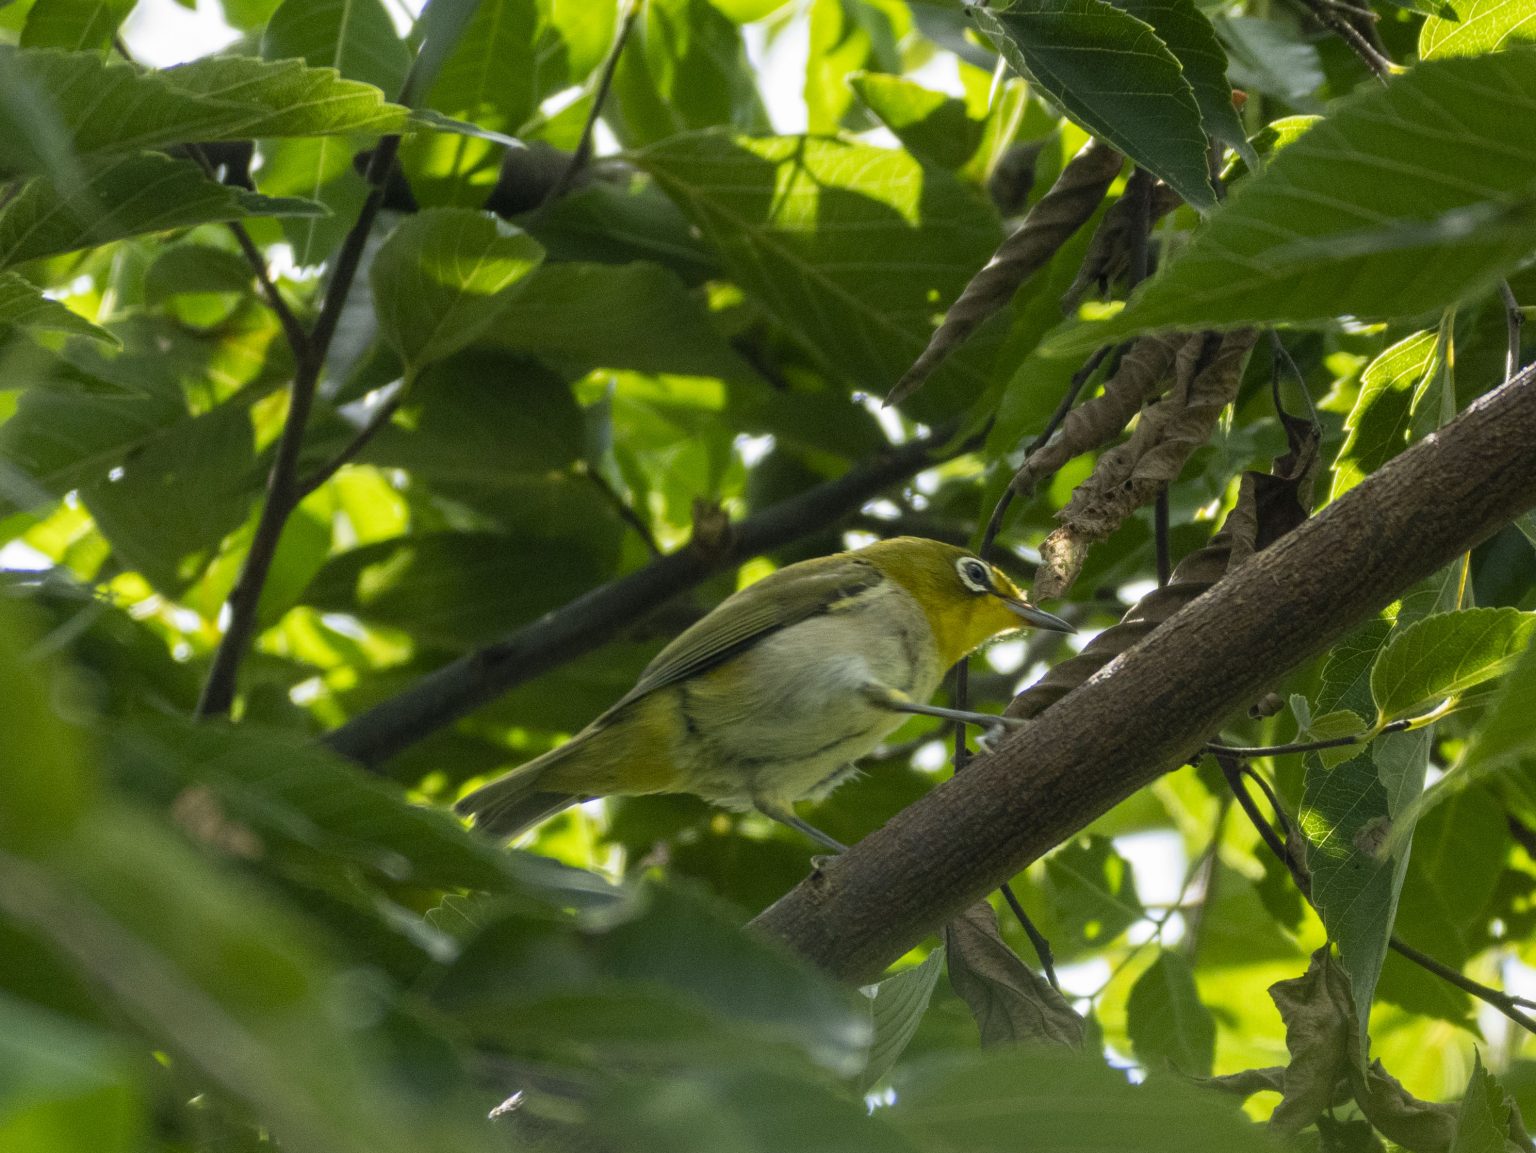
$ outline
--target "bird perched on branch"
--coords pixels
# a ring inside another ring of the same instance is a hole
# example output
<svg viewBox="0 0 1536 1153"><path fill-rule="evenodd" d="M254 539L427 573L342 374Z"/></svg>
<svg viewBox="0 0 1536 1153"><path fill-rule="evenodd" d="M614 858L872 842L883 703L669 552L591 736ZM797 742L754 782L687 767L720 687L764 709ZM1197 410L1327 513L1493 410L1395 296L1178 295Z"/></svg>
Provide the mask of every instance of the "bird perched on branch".
<svg viewBox="0 0 1536 1153"><path fill-rule="evenodd" d="M725 808L758 811L837 851L844 847L794 814L795 801L824 796L853 770L852 762L870 751L911 713L997 725L1005 718L937 707L927 704L948 667L992 637L1027 625L1072 633L1072 625L1033 606L1004 573L966 550L930 539L903 537L788 566L734 594L669 644L647 667L634 689L569 741L465 796L455 807L484 831L504 840L583 798L614 794L691 793Z"/></svg>

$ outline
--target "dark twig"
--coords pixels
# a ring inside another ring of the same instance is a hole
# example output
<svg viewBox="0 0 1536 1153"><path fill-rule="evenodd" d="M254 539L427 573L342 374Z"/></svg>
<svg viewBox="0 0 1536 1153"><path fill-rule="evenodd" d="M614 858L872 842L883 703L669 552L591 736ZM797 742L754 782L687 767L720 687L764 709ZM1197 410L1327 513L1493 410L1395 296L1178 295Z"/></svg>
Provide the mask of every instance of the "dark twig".
<svg viewBox="0 0 1536 1153"><path fill-rule="evenodd" d="M258 247L241 221L227 221L227 226L254 272L259 286L266 301L279 322L296 361L302 360L306 356L310 337L281 294ZM186 151L210 179L217 179L216 170L202 148L194 144L187 144Z"/></svg>
<svg viewBox="0 0 1536 1153"><path fill-rule="evenodd" d="M1380 730L1308 742L1299 742L1274 746L1240 747L1214 743L1207 743L1200 751L1214 755L1227 755L1245 758L1270 757L1295 753L1302 753L1366 743L1382 735L1404 731L1411 727L1414 718L1403 718L1383 726Z"/></svg>
<svg viewBox="0 0 1536 1153"><path fill-rule="evenodd" d="M1374 34L1374 24L1367 24L1372 30L1372 35L1368 35L1342 13L1345 9L1330 0L1300 0L1301 4L1326 28L1340 37L1383 85L1391 78L1394 68L1392 61L1386 57L1378 44L1372 42Z"/></svg>
<svg viewBox="0 0 1536 1153"><path fill-rule="evenodd" d="M1307 901L1312 902L1310 880L1303 865L1297 861L1289 846L1293 831L1290 818L1262 778L1238 762L1237 758L1224 752L1215 755L1235 798L1268 847L1287 867ZM1536 1020L1520 1010L1525 1000L1476 981L1408 944L1395 934L1389 937L1388 944L1393 951L1474 997L1486 1003L1529 1032L1536 1033ZM1284 828L1283 838L1259 811L1242 778L1248 774L1264 787L1276 818Z"/></svg>
<svg viewBox="0 0 1536 1153"><path fill-rule="evenodd" d="M591 160L595 129L610 90L618 64L640 9L639 0L629 0L621 16L615 38L601 71L591 110L586 118L578 144L568 163L545 196L540 207L555 202L568 191L575 179Z"/></svg>
<svg viewBox="0 0 1536 1153"><path fill-rule="evenodd" d="M1500 280L1499 285L1500 296L1505 308L1506 316L1507 341L1505 375L1506 381L1513 377L1519 368L1524 314L1507 280Z"/></svg>
<svg viewBox="0 0 1536 1153"><path fill-rule="evenodd" d="M357 273L366 242L383 201L385 180L399 147L400 136L384 137L372 155L365 176L372 189L340 249L317 321L301 354L297 354L288 410L267 484L266 498L244 563L226 604L230 619L215 654L196 709L198 718L227 714L234 700L239 666L252 642L256 628L258 603L287 520L303 496L298 475L302 445L321 373L349 291Z"/></svg>
<svg viewBox="0 0 1536 1153"><path fill-rule="evenodd" d="M403 402L408 390L408 382L402 381L388 398L382 401L348 443L328 460L299 482L297 499L301 501L320 487L346 464L352 461L383 427L389 423Z"/></svg>
<svg viewBox="0 0 1536 1153"><path fill-rule="evenodd" d="M1023 928L1033 947L1041 968L1049 983L1057 992L1061 991L1054 965L1054 954L1049 942L1025 911L1009 883L1005 883L1000 888L1001 893Z"/></svg>
<svg viewBox="0 0 1536 1153"><path fill-rule="evenodd" d="M625 499L601 473L597 468L589 466L585 469L585 473L621 519L635 531L652 555L656 557L663 555L662 550L655 538L650 526L633 506Z"/></svg>

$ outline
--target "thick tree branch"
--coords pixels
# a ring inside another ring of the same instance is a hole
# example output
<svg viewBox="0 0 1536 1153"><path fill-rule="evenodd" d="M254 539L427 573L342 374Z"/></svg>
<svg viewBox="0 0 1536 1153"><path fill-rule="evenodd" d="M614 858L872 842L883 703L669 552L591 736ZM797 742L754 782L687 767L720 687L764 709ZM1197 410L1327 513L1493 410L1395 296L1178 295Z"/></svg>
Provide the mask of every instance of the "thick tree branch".
<svg viewBox="0 0 1536 1153"><path fill-rule="evenodd" d="M503 640L472 653L426 676L414 686L355 718L323 738L330 748L371 768L516 686L605 643L616 629L632 624L665 602L693 588L719 568L815 533L852 513L884 489L939 461L944 435L906 444L851 470L847 474L745 519L714 547L694 543L620 579L593 590Z"/></svg>
<svg viewBox="0 0 1536 1153"><path fill-rule="evenodd" d="M1185 760L1213 735L1223 720L1375 611L1536 503L1536 369L1529 369L1390 462L1305 524L1255 556L1000 746L845 853L830 861L753 922L830 972L850 980L867 981L923 937L1127 796Z"/></svg>

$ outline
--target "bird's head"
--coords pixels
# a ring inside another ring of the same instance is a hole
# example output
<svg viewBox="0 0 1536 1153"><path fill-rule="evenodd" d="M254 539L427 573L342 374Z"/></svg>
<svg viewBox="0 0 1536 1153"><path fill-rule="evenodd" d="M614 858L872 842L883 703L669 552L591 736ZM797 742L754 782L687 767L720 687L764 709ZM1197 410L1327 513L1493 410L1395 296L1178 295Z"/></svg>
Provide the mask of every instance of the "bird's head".
<svg viewBox="0 0 1536 1153"><path fill-rule="evenodd" d="M1077 631L1069 623L1030 604L1025 595L1005 573L968 550L926 538L900 537L877 542L859 552L911 595L924 610L933 633L942 665L952 664L990 638L1025 626L1070 633Z"/></svg>

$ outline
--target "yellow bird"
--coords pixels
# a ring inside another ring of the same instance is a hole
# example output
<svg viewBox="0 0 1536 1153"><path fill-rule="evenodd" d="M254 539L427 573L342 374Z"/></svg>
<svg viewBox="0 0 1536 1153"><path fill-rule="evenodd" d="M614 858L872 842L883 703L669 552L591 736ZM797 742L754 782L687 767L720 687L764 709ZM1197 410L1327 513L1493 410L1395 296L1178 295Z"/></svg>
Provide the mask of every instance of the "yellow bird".
<svg viewBox="0 0 1536 1153"><path fill-rule="evenodd" d="M484 831L503 840L579 800L613 794L691 793L730 810L754 809L838 851L844 846L794 815L795 801L824 796L854 770L851 763L871 750L912 712L996 726L1003 718L927 705L948 667L992 637L1027 625L1065 632L1076 631L1066 622L1033 606L1004 573L964 549L928 539L901 536L856 550L793 564L736 593L675 639L652 661L630 692L565 744L468 794L455 807Z"/></svg>

